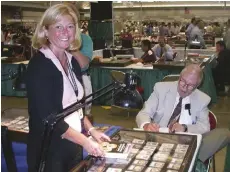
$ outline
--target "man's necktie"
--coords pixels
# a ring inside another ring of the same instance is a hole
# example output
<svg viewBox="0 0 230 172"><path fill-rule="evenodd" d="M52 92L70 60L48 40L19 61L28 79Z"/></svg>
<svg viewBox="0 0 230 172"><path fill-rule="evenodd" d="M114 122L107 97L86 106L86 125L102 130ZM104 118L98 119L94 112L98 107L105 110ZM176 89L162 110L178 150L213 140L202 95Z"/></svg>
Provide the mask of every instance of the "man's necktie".
<svg viewBox="0 0 230 172"><path fill-rule="evenodd" d="M162 46L161 48L160 57L162 57L163 53L164 53L163 48Z"/></svg>
<svg viewBox="0 0 230 172"><path fill-rule="evenodd" d="M174 122L174 121L176 118L181 112L182 103L182 99L180 96L179 101L175 109L174 110L172 115L169 121L168 126L173 122Z"/></svg>

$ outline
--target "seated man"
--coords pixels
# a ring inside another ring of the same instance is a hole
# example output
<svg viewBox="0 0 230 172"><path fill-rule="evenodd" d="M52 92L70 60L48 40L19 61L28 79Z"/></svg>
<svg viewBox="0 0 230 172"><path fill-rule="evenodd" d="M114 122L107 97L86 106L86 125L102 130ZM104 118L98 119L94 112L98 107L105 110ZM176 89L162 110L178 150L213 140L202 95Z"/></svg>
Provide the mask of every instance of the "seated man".
<svg viewBox="0 0 230 172"><path fill-rule="evenodd" d="M144 53L141 58L132 58L132 61L136 63L139 62L144 63L148 63L153 62L153 64L156 60L156 57L154 52L151 49L151 42L148 40L144 40L141 42L141 46L142 50Z"/></svg>
<svg viewBox="0 0 230 172"><path fill-rule="evenodd" d="M214 80L217 90L222 91L224 91L225 88L224 87L225 82L227 82L227 79L230 83L230 79L228 79L230 74L230 67L229 69L230 63L230 50L226 49L226 45L225 45L224 41L217 41L216 44L216 48L217 58L215 59L213 59L213 65L216 61L216 65L215 68L213 70L213 76Z"/></svg>
<svg viewBox="0 0 230 172"><path fill-rule="evenodd" d="M173 51L171 47L167 44L164 42L166 42L164 37L159 37L158 41L159 43L160 44L156 44L152 49L154 52L156 56L157 60L165 60L163 61L171 60L169 61L173 60Z"/></svg>
<svg viewBox="0 0 230 172"><path fill-rule="evenodd" d="M203 134L203 143L201 147L200 152L199 159L204 162L206 160L230 142L230 135L229 130L221 129L215 129L210 132L209 113L208 105L210 101L210 97L205 94L197 89L203 78L203 73L201 69L198 65L193 64L188 66L181 72L180 76L179 81L173 82L160 82L155 84L154 91L149 98L145 103L143 109L137 114L136 120L138 127L142 128L147 131L159 132L160 127L164 128L168 127L170 132L187 132L192 133Z"/></svg>

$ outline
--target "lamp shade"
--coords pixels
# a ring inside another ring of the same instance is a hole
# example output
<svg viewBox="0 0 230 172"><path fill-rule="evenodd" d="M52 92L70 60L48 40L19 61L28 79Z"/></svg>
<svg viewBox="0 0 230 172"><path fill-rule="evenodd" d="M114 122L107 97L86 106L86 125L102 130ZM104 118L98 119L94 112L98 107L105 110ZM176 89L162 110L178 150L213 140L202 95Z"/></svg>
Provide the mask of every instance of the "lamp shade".
<svg viewBox="0 0 230 172"><path fill-rule="evenodd" d="M136 89L134 90L124 88L115 95L114 94L114 98L113 100L114 106L125 108L137 109L141 109L143 106L143 100L140 94Z"/></svg>
<svg viewBox="0 0 230 172"><path fill-rule="evenodd" d="M114 94L113 99L114 106L124 108L137 109L141 109L143 106L143 101L142 97L135 87L137 87L139 76L138 78L137 74L132 71L128 73L125 73L124 83L126 86L116 93Z"/></svg>

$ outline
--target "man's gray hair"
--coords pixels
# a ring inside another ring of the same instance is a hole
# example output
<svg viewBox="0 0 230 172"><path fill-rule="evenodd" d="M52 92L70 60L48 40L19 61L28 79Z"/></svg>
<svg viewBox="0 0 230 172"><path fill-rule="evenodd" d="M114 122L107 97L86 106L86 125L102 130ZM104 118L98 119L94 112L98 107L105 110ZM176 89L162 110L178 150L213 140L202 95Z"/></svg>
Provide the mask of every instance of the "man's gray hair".
<svg viewBox="0 0 230 172"><path fill-rule="evenodd" d="M192 74L194 75L198 75L199 77L198 87L200 85L203 79L203 71L201 67L199 65L195 64L191 64L187 66L181 71L180 76L181 76L186 73Z"/></svg>

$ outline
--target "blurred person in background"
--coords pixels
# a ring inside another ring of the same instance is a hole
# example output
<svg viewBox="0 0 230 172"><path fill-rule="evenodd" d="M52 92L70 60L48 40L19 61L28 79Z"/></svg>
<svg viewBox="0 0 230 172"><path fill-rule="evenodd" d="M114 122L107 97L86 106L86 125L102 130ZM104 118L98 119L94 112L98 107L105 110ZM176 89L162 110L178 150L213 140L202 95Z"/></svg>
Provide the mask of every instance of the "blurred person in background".
<svg viewBox="0 0 230 172"><path fill-rule="evenodd" d="M89 72L89 64L92 60L93 54L93 42L90 36L84 33L80 33L81 41L81 45L80 50L71 51L71 53L73 56L78 62L81 68L82 73L82 77L85 95L86 96L90 95L92 92L92 87L91 78ZM85 114L89 119L93 124L93 116L91 113L92 103L89 104L84 107L84 112ZM72 8L72 9L76 14L79 20L78 23L79 27L80 25L80 15L75 5L75 2L64 2L64 4L66 4ZM90 100L93 98L91 97L86 100ZM86 22L84 22L85 24L83 25L86 25Z"/></svg>
<svg viewBox="0 0 230 172"><path fill-rule="evenodd" d="M173 31L173 29L170 22L168 24L168 34L166 34L170 37L174 34Z"/></svg>
<svg viewBox="0 0 230 172"><path fill-rule="evenodd" d="M168 60L173 60L173 54L174 54L172 49L170 45L166 44L166 40L165 37L161 36L162 37L159 37L158 41L159 43L155 45L152 49L154 52L156 56L156 59L159 60L167 61Z"/></svg>
<svg viewBox="0 0 230 172"><path fill-rule="evenodd" d="M191 20L191 22L187 28L185 32L185 33L188 41L190 38L190 36L191 32L195 26L196 20L196 19L194 16Z"/></svg>
<svg viewBox="0 0 230 172"><path fill-rule="evenodd" d="M156 57L154 52L155 51L151 50L151 42L148 40L142 40L141 44L141 48L144 53L141 58L132 58L131 60L136 63L140 62L143 63L154 63L156 61Z"/></svg>
<svg viewBox="0 0 230 172"><path fill-rule="evenodd" d="M230 49L230 19L228 19L227 25L226 32L224 36L224 41L226 45L226 47L229 51Z"/></svg>
<svg viewBox="0 0 230 172"><path fill-rule="evenodd" d="M213 59L214 62L212 63L216 62L216 65L214 66L213 73L213 77L217 90L221 92L225 90L225 83L226 81L230 81L230 79L226 79L230 77L230 50L226 49L226 45L224 41L217 41L216 44L216 55L217 55L215 59Z"/></svg>
<svg viewBox="0 0 230 172"><path fill-rule="evenodd" d="M215 22L213 28L213 32L215 37L222 37L222 30L218 22Z"/></svg>
<svg viewBox="0 0 230 172"><path fill-rule="evenodd" d="M210 22L206 28L206 33L212 34L211 33L213 32L213 28L211 23Z"/></svg>
<svg viewBox="0 0 230 172"><path fill-rule="evenodd" d="M178 22L174 22L174 23L171 30L173 34L174 35L178 35L180 33L180 29L177 23Z"/></svg>
<svg viewBox="0 0 230 172"><path fill-rule="evenodd" d="M192 30L189 37L189 47L192 48L193 44L192 46L192 41L196 41L199 42L199 48L203 49L206 48L205 42L204 39L204 23L201 19L197 19L196 21L196 25L195 26Z"/></svg>
<svg viewBox="0 0 230 172"><path fill-rule="evenodd" d="M164 22L162 22L159 28L159 36L167 36L168 32L168 28L166 27Z"/></svg>

